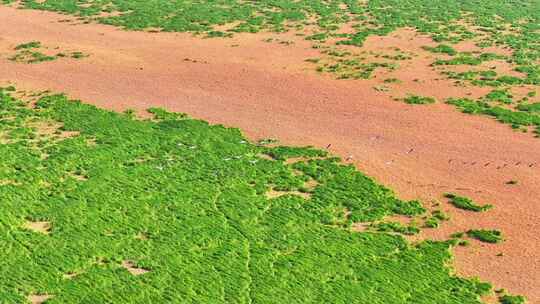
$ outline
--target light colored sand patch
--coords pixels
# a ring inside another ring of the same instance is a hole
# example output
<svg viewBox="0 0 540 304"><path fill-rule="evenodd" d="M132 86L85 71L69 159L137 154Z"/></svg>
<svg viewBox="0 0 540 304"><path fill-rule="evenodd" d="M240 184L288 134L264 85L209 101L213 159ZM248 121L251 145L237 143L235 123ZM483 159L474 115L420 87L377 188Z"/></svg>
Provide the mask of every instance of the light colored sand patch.
<svg viewBox="0 0 540 304"><path fill-rule="evenodd" d="M316 188L319 184L316 180L312 179L310 179L310 180L304 183L304 188L309 189L307 190L312 190Z"/></svg>
<svg viewBox="0 0 540 304"><path fill-rule="evenodd" d="M30 295L27 297L28 301L32 304L40 304L44 303L48 300L54 297L51 295L43 294L45 295Z"/></svg>
<svg viewBox="0 0 540 304"><path fill-rule="evenodd" d="M38 221L36 222L28 221L24 223L23 227L34 232L45 234L49 234L52 227L51 223L46 221Z"/></svg>
<svg viewBox="0 0 540 304"><path fill-rule="evenodd" d="M23 184L21 183L13 180L5 179L0 179L0 186L12 185L17 186L19 186ZM0 143L1 145L1 140Z"/></svg>
<svg viewBox="0 0 540 304"><path fill-rule="evenodd" d="M79 174L78 174L74 172L70 172L68 175L72 178L78 181L87 181L88 179L89 178L83 175Z"/></svg>
<svg viewBox="0 0 540 304"><path fill-rule="evenodd" d="M310 159L306 157L292 157L294 158L289 158L285 160L285 164L293 164L299 162L304 162Z"/></svg>
<svg viewBox="0 0 540 304"><path fill-rule="evenodd" d="M263 153L259 153L258 155L257 153L257 157L258 157L262 159L273 161L275 161L275 159L269 155Z"/></svg>
<svg viewBox="0 0 540 304"><path fill-rule="evenodd" d="M95 138L88 138L86 141L87 146L92 147L93 147L97 146L97 143Z"/></svg>
<svg viewBox="0 0 540 304"><path fill-rule="evenodd" d="M351 227L352 230L356 232L362 232L367 231L369 227L369 223L353 223Z"/></svg>
<svg viewBox="0 0 540 304"><path fill-rule="evenodd" d="M136 239L141 240L147 240L149 239L148 234L143 232L139 232L135 237Z"/></svg>
<svg viewBox="0 0 540 304"><path fill-rule="evenodd" d="M63 278L69 280L74 278L79 275L79 273L73 272L69 273L67 273L63 275Z"/></svg>
<svg viewBox="0 0 540 304"><path fill-rule="evenodd" d="M36 133L41 136L51 136L57 133L57 132L62 126L62 124L57 122L36 121L38 122L34 122L28 123L28 126L36 129Z"/></svg>
<svg viewBox="0 0 540 304"><path fill-rule="evenodd" d="M151 271L145 269L136 267L134 262L127 260L122 262L122 267L124 268L133 275L136 276L142 275L149 272Z"/></svg>
<svg viewBox="0 0 540 304"><path fill-rule="evenodd" d="M272 189L266 192L266 196L268 199L272 199L287 195L294 195L299 196L307 200L311 198L311 194L298 191L279 191Z"/></svg>
<svg viewBox="0 0 540 304"><path fill-rule="evenodd" d="M80 132L74 131L67 131L61 130L63 124L57 122L51 121L37 121L28 123L28 126L35 129L38 136L45 137L56 137L60 139L64 139L77 136L81 133Z"/></svg>

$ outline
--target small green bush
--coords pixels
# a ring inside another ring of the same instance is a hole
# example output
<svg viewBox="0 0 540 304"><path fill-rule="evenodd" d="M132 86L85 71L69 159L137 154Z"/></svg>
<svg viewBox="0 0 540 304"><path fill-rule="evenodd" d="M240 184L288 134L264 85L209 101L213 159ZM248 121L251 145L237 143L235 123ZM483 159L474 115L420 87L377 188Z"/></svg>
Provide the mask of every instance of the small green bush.
<svg viewBox="0 0 540 304"><path fill-rule="evenodd" d="M435 53L443 53L448 55L453 56L457 54L457 51L452 47L448 45L444 44L439 44L438 46L434 47L430 47L424 46L423 49Z"/></svg>
<svg viewBox="0 0 540 304"><path fill-rule="evenodd" d="M36 48L40 48L41 46L41 42L37 41L32 41L30 42L17 45L14 49L17 50L29 49Z"/></svg>
<svg viewBox="0 0 540 304"><path fill-rule="evenodd" d="M504 295L499 298L499 302L502 304L522 304L526 303L525 297L521 296L508 295Z"/></svg>
<svg viewBox="0 0 540 304"><path fill-rule="evenodd" d="M449 193L448 192L445 196L445 197L450 199L450 203L456 207L460 209L478 212L486 211L492 208L493 208L493 206L489 204L483 205L478 205L476 204L469 198L464 197Z"/></svg>
<svg viewBox="0 0 540 304"><path fill-rule="evenodd" d="M417 105L426 104L430 104L435 103L435 99L431 97L425 97L413 95L412 95L405 98L404 97L404 102L408 104L419 104Z"/></svg>
<svg viewBox="0 0 540 304"><path fill-rule="evenodd" d="M483 242L490 243L498 243L502 241L503 240L501 231L496 230L474 229L466 231L468 236Z"/></svg>

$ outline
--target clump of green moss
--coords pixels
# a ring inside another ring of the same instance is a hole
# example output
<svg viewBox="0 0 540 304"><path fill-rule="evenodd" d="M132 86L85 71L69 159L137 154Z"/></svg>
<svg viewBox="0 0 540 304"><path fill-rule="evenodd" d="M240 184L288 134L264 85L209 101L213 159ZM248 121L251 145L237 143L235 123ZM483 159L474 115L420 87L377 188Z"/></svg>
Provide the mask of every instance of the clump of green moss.
<svg viewBox="0 0 540 304"><path fill-rule="evenodd" d="M536 102L538 103L526 104L519 104L517 107L518 110L528 112L540 112L540 102Z"/></svg>
<svg viewBox="0 0 540 304"><path fill-rule="evenodd" d="M524 297L519 295L507 295L507 294L499 297L499 302L502 304L522 304L526 303L526 301Z"/></svg>
<svg viewBox="0 0 540 304"><path fill-rule="evenodd" d="M410 104L431 104L436 102L437 101L433 98L431 97L426 97L414 95L411 95L403 99L405 103Z"/></svg>
<svg viewBox="0 0 540 304"><path fill-rule="evenodd" d="M488 93L484 98L485 100L490 101L498 102L506 104L511 104L513 100L513 95L509 92L508 88L503 90L494 90Z"/></svg>
<svg viewBox="0 0 540 304"><path fill-rule="evenodd" d="M502 241L503 240L501 231L496 230L474 229L472 229L467 231L468 236L483 242L492 243L498 243Z"/></svg>
<svg viewBox="0 0 540 304"><path fill-rule="evenodd" d="M428 228L435 228L439 227L441 221L446 221L450 219L450 217L440 210L436 210L432 211L431 216L425 221L424 226Z"/></svg>
<svg viewBox="0 0 540 304"><path fill-rule="evenodd" d="M17 45L14 49L16 50L31 49L36 48L40 48L41 46L41 42L37 41L32 41L30 42Z"/></svg>
<svg viewBox="0 0 540 304"><path fill-rule="evenodd" d="M470 198L464 197L449 193L448 192L445 196L445 197L450 199L450 203L456 207L460 209L478 212L486 211L492 208L493 208L493 206L489 204L483 205L478 205L473 202Z"/></svg>

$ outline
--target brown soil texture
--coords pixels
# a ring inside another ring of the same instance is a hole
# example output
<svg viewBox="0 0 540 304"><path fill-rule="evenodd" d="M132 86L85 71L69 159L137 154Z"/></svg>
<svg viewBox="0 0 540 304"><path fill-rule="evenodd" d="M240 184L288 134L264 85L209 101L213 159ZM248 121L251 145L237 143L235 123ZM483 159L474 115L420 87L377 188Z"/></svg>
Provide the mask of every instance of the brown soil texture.
<svg viewBox="0 0 540 304"><path fill-rule="evenodd" d="M102 25L73 25L59 21L67 17L51 13L16 9L0 6L0 82L12 81L20 88L61 92L105 108L116 110L131 108L141 111L152 106L160 106L215 123L241 128L251 139L278 138L282 144L311 145L323 148L331 144L330 151L349 159L365 173L391 188L403 199L421 199L430 205L431 201L439 201L452 218L438 229L425 229L421 237L447 239L450 233L476 228L501 229L506 239L502 244L490 245L472 241L471 246L456 248L454 263L458 273L467 276L477 276L511 292L527 296L531 303L540 303L540 207L540 141L529 134L519 133L489 118L466 115L441 102L432 105L412 106L392 99L414 93L439 99L468 95L475 97L486 93L486 89L456 87L429 67L434 55L421 51L421 45L435 45L429 38L420 36L409 30L403 30L388 37L371 37L365 49L382 51L395 46L420 55L402 63L397 71L377 71L375 79L362 81L338 80L317 74L305 59L321 56L309 43L291 34L242 34L230 39L200 39L189 34L129 32ZM20 64L6 59L15 45L37 39L47 46L80 51L91 55L83 60L62 59L40 64ZM442 196L446 191L471 197L478 202L494 204L494 209L480 214L456 210ZM378 92L372 88L391 76L402 80L402 84L389 84L390 92ZM262 42L269 37L296 41L293 45ZM519 181L518 185L506 185L511 180Z"/></svg>

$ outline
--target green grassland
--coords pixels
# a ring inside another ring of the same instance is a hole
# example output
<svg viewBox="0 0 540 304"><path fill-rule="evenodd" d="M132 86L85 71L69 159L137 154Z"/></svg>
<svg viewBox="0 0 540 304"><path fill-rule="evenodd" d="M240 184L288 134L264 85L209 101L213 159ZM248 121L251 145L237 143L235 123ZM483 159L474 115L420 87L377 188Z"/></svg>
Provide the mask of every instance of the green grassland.
<svg viewBox="0 0 540 304"><path fill-rule="evenodd" d="M426 241L412 245L398 234L379 231L354 232L352 223L378 221L389 215L420 216L426 212L419 202L399 200L389 191L347 164L321 150L250 143L239 131L157 109L151 109L154 119L138 120L129 112L122 114L105 111L59 95L43 95L34 106L12 96L14 88L0 89L0 206L0 245L3 254L0 266L0 303L24 303L27 295L52 295L46 303L457 303L480 303L480 296L491 291L490 284L458 277L447 267L453 242ZM122 266L127 261L146 273L135 275ZM281 192L280 196L269 198L268 191ZM401 230L398 226L386 225L387 230ZM297 162L286 162L293 157Z"/></svg>

